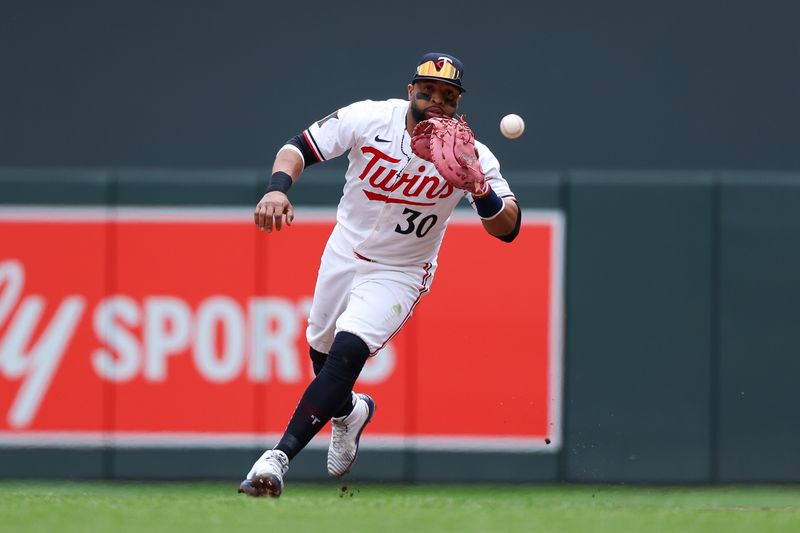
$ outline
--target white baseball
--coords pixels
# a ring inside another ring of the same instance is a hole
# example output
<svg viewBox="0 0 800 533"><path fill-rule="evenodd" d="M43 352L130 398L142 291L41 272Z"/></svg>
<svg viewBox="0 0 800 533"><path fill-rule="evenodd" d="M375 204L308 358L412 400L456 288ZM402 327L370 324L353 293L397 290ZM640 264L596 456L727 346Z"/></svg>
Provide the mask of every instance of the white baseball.
<svg viewBox="0 0 800 533"><path fill-rule="evenodd" d="M525 126L523 119L518 114L508 114L501 119L500 126L501 133L507 138L511 139L515 139L519 137L523 134Z"/></svg>

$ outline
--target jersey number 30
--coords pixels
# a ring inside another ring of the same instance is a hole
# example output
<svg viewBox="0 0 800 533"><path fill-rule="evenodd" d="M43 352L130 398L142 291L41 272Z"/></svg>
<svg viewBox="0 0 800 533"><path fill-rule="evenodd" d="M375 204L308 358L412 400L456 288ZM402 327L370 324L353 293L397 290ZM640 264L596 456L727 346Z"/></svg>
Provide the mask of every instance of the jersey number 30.
<svg viewBox="0 0 800 533"><path fill-rule="evenodd" d="M439 218L435 215L431 214L421 218L417 223L417 219L421 216L421 212L406 208L403 212L403 215L408 215L406 221L408 225L404 229L400 224L396 225L395 232L406 235L413 233L419 238L424 237L436 223Z"/></svg>

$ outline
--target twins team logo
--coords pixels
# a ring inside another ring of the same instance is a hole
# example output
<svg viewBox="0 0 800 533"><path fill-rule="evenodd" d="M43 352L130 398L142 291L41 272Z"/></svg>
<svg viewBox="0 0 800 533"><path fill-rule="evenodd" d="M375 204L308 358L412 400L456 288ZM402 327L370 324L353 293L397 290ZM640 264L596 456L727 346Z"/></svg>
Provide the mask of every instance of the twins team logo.
<svg viewBox="0 0 800 533"><path fill-rule="evenodd" d="M400 164L400 159L394 158L372 146L366 146L360 149L364 155L370 158L366 166L359 176L360 181L366 180L375 190L362 190L369 200L390 203L419 206L432 206L436 204L436 200L446 198L452 195L454 191L454 187L438 175L426 175L427 167L423 165L418 166L416 174L403 173L398 176L398 170L389 166ZM397 191L401 196L393 195Z"/></svg>
<svg viewBox="0 0 800 533"><path fill-rule="evenodd" d="M445 66L449 64L452 65L452 61L450 58L446 57L439 57L435 63L437 70L442 71Z"/></svg>

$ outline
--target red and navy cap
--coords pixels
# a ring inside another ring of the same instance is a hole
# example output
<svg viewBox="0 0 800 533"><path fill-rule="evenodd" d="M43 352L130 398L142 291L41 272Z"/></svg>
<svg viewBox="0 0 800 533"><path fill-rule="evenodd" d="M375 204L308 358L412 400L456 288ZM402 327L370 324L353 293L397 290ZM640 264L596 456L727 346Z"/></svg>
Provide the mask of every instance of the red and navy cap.
<svg viewBox="0 0 800 533"><path fill-rule="evenodd" d="M464 70L462 62L450 54L444 53L426 53L419 61L416 71L411 83L421 80L431 80L444 82L457 87L462 92L466 92L462 84L462 79Z"/></svg>

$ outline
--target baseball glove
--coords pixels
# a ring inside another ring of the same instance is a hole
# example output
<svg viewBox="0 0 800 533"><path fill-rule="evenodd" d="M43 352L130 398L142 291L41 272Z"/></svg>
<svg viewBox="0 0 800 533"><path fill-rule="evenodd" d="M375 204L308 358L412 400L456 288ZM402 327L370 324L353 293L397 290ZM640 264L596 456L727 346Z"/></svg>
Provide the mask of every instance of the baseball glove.
<svg viewBox="0 0 800 533"><path fill-rule="evenodd" d="M412 151L419 157L433 163L440 175L454 187L476 193L483 191L485 178L479 162L473 133L463 118L459 120L448 117L434 117L418 123L413 131L411 141Z"/></svg>

